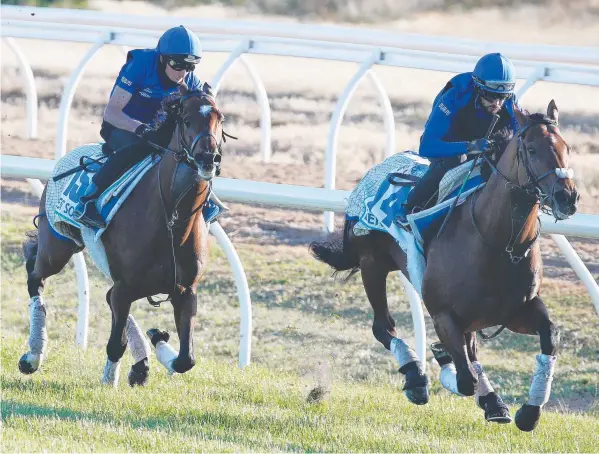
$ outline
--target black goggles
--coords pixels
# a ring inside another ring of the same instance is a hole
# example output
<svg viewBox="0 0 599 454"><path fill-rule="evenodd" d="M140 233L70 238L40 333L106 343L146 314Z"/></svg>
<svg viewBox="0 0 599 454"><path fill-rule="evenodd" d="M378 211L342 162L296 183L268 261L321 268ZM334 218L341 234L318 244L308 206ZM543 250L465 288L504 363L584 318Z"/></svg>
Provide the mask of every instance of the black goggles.
<svg viewBox="0 0 599 454"><path fill-rule="evenodd" d="M484 90L480 89L480 96L489 102L502 101L504 101L508 99L511 95L510 93L497 93Z"/></svg>
<svg viewBox="0 0 599 454"><path fill-rule="evenodd" d="M183 70L188 71L194 71L196 64L199 60L194 62L186 61L182 59L176 59L168 56L167 61L168 66L174 70L179 71Z"/></svg>

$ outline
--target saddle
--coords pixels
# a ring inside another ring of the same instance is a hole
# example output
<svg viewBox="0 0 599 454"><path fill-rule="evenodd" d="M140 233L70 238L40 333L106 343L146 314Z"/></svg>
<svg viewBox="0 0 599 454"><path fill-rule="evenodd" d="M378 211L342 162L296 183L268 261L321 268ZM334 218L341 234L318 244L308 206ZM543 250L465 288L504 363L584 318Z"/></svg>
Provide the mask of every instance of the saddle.
<svg viewBox="0 0 599 454"><path fill-rule="evenodd" d="M80 233L82 226L74 217L75 208L91 181L92 174L99 169L106 157L106 152L114 152L102 143L92 143L76 148L65 156L58 162L48 183L46 201L46 212L51 226L57 234L69 238L82 247L83 243ZM98 211L106 221L106 228L99 228L91 227L96 241L98 240L125 201L147 172L160 161L161 156L157 154L151 154L125 172L102 193L95 202ZM208 202L203 210L204 218L207 223L212 222L229 209L212 193Z"/></svg>

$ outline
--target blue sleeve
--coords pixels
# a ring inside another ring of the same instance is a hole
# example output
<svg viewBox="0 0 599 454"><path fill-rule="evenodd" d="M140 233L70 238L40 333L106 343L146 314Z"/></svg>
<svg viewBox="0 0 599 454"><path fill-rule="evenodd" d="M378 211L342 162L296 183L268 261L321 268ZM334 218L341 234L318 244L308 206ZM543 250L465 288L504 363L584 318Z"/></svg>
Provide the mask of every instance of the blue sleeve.
<svg viewBox="0 0 599 454"><path fill-rule="evenodd" d="M130 52L127 57L128 61L123 67L120 72L115 85L132 94L138 90L144 78L145 73L145 69L144 65L136 60Z"/></svg>
<svg viewBox="0 0 599 454"><path fill-rule="evenodd" d="M422 134L419 150L420 155L427 158L440 158L454 156L467 153L467 146L468 142L449 142L444 140L449 132L452 124L456 118L457 110L461 107L456 99L457 93L456 88L451 88L442 95L434 105L431 113L426 123L423 135Z"/></svg>
<svg viewBox="0 0 599 454"><path fill-rule="evenodd" d="M516 134L520 127L520 126L514 112L515 109L522 110L519 104L519 100L517 98L515 94L514 94L512 98L508 101L511 103L511 106L507 109L511 117L511 126L514 134Z"/></svg>
<svg viewBox="0 0 599 454"><path fill-rule="evenodd" d="M194 72L190 72L186 77L186 82L188 90L193 91L197 91L201 89L201 82L200 80Z"/></svg>

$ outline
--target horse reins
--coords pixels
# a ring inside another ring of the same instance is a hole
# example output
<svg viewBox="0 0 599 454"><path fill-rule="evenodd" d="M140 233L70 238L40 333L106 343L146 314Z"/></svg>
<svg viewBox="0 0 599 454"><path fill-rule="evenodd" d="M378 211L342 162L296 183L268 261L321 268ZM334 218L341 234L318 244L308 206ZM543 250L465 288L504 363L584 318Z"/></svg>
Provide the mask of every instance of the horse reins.
<svg viewBox="0 0 599 454"><path fill-rule="evenodd" d="M173 150L148 141L148 144L157 150L163 152L169 152L173 154L176 161L187 165L194 170L199 170L198 164L193 156L193 152L202 137L210 137L214 139L218 156L222 156L222 145L228 137L234 139L238 139L222 130L222 136L220 141L217 140L215 135L210 131L203 131L196 135L190 147L183 135L183 119L179 118L177 122L177 146L178 150ZM160 173L161 175L162 158L157 171L158 186L161 203L165 217L166 225L171 241L171 249L174 272L173 293L175 292L177 283L177 271L173 229L180 226L190 219L204 208L209 199L212 188L212 183L210 183L197 195L201 197L204 192L208 191L204 201L194 208L188 216L179 222L177 208L183 199L194 186L194 183L185 188L175 202L170 219L168 215L163 193ZM194 96L209 97L207 94L189 94L179 98L177 111L173 113L179 115L184 101ZM172 294L162 301L156 301L149 297L146 299L157 308L163 302L170 301ZM215 162L216 170L216 175L220 174L220 160Z"/></svg>
<svg viewBox="0 0 599 454"><path fill-rule="evenodd" d="M558 126L556 121L545 116L524 125L517 133L516 137L518 141L516 156L519 169L521 161L524 168L528 183L524 185L510 181L496 166L484 152L482 156L489 165L493 173L505 180L505 186L510 191L511 219L511 234L505 249L512 264L517 264L526 257L540 235L541 227L540 218L539 220L536 234L528 243L520 255L515 255L514 250L518 238L526 225L525 221L527 214L518 215L519 208L523 207L527 208L528 203L539 204L542 211L548 213L552 211L546 207L546 201L554 196L556 183L561 179L571 178L573 173L571 169L563 168L558 168L548 171L539 177L536 176L530 164L523 139L526 132L533 126L540 125ZM474 228L485 244L494 248L498 248L484 237L475 219L475 204L479 187L471 199L471 217ZM551 195L547 195L540 187L539 183L546 177L554 173L558 176L552 187ZM517 191L524 196L523 200L512 203L512 191ZM515 236L514 224L522 222L522 226ZM518 219L514 219L515 212Z"/></svg>

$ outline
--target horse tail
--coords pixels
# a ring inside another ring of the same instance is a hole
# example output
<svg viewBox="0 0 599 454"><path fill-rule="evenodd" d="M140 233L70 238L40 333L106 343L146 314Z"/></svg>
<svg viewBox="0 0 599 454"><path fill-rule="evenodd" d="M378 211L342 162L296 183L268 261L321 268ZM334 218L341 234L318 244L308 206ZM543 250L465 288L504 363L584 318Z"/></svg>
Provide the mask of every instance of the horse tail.
<svg viewBox="0 0 599 454"><path fill-rule="evenodd" d="M360 270L359 255L351 245L349 236L352 225L351 221L346 220L344 226L343 232L338 231L333 233L324 241L319 242L315 241L310 244L310 253L317 259L327 264L335 269L334 278L341 271L349 271L343 278L343 282L347 282L350 278Z"/></svg>
<svg viewBox="0 0 599 454"><path fill-rule="evenodd" d="M38 230L33 230L26 232L26 238L22 245L23 254L26 261L26 269L29 274L33 271L35 265L38 249Z"/></svg>

